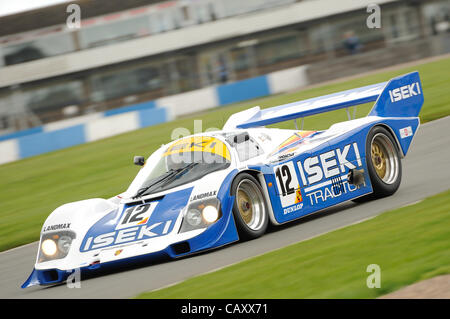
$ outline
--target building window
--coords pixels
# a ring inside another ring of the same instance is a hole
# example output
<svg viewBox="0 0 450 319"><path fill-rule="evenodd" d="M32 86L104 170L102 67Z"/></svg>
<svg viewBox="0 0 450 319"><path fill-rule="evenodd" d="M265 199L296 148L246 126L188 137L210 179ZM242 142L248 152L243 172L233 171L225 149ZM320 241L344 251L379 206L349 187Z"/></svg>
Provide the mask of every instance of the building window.
<svg viewBox="0 0 450 319"><path fill-rule="evenodd" d="M257 57L258 65L263 66L277 63L296 58L302 55L301 54L297 37L293 36L290 36L279 39L269 41L256 45L256 53Z"/></svg>
<svg viewBox="0 0 450 319"><path fill-rule="evenodd" d="M2 48L4 59L6 65L11 65L44 58L67 53L75 50L73 39L70 33L66 33L62 34L54 35L38 38L35 40L18 44L15 44L8 46Z"/></svg>
<svg viewBox="0 0 450 319"><path fill-rule="evenodd" d="M101 46L124 41L148 35L151 33L150 28L150 24L147 16L143 16L130 19L114 22L95 26L82 28L79 32L80 44L82 48L87 48Z"/></svg>
<svg viewBox="0 0 450 319"><path fill-rule="evenodd" d="M155 90L161 88L162 84L160 78L159 70L157 67L149 66L144 67L124 70L122 70L93 76L92 81L93 95L92 100L96 102L123 97L129 95Z"/></svg>
<svg viewBox="0 0 450 319"><path fill-rule="evenodd" d="M37 113L59 109L66 106L74 105L78 105L82 103L84 99L84 95L83 86L81 81L68 81L66 82L49 85L45 87L32 89L24 90L24 94L27 105L31 110Z"/></svg>

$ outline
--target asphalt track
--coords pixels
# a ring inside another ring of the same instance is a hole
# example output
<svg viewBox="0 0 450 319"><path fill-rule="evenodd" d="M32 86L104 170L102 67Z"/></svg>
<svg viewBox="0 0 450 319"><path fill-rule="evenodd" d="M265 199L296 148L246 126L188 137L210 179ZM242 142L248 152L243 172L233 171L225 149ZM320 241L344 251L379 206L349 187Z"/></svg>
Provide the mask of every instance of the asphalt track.
<svg viewBox="0 0 450 319"><path fill-rule="evenodd" d="M399 190L391 197L363 204L345 203L312 216L276 228L261 238L248 242L233 244L217 250L181 259L135 266L116 272L109 272L99 276L81 280L81 288L68 288L65 284L49 287L33 287L22 290L20 287L32 270L37 250L38 242L0 253L0 298L126 298L133 297L142 292L156 289L182 281L194 276L213 271L249 258L347 226L373 217L387 210L411 204L431 195L450 189L450 171L449 167L450 149L450 116L445 118L428 123L421 126L408 155L403 161L403 178Z"/></svg>

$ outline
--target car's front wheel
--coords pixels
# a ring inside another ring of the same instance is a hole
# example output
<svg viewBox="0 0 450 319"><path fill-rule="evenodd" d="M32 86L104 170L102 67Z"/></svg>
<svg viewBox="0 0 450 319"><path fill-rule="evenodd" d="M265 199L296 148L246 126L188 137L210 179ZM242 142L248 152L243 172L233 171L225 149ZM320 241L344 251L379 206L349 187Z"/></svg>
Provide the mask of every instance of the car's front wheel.
<svg viewBox="0 0 450 319"><path fill-rule="evenodd" d="M240 239L253 239L262 236L267 229L269 221L267 207L261 187L256 179L248 173L242 173L236 177L232 184L231 193L235 198L233 206L233 214Z"/></svg>

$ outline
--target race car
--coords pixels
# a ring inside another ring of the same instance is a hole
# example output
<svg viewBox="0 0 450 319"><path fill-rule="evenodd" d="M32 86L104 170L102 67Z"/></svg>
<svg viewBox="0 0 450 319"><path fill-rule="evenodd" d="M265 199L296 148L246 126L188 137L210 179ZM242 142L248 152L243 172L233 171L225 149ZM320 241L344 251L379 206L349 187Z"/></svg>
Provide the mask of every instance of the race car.
<svg viewBox="0 0 450 319"><path fill-rule="evenodd" d="M382 83L261 110L258 106L232 115L220 131L208 132L186 136L162 146L149 157L135 156L134 163L142 167L126 191L110 199L89 199L60 206L49 215L42 228L36 262L33 271L21 288L63 282L76 271L89 272L108 265L125 265L131 261L162 256L177 258L220 247L237 241L254 239L264 234L269 224L278 225L295 220L349 200L362 201L393 195L399 187L402 175L401 159L406 155L420 124L418 115L424 100L422 88L418 72L413 72ZM310 131L298 129L297 119L338 109L347 109L349 121L334 124L327 130ZM367 117L351 119L349 108L368 102L376 102ZM290 120L294 121L296 129L268 128L264 126Z"/></svg>

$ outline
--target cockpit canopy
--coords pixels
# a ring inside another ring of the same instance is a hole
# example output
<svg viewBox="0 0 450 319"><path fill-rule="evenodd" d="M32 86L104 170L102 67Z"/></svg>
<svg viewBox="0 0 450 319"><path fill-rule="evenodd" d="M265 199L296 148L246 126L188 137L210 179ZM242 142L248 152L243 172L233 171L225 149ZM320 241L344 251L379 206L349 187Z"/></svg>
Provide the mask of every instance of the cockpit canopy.
<svg viewBox="0 0 450 319"><path fill-rule="evenodd" d="M199 179L206 175L216 171L228 168L231 163L231 154L226 144L219 139L211 136L193 136L178 140L167 147L163 147L154 153L150 157L143 168L130 186L129 191L135 193L133 197L138 197L162 191L182 185Z"/></svg>

